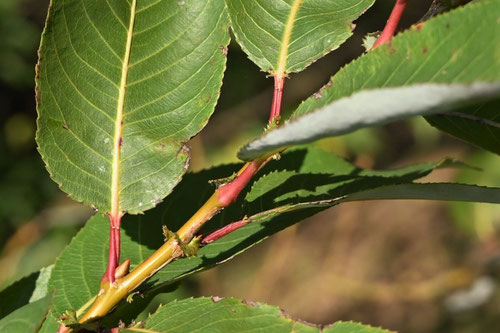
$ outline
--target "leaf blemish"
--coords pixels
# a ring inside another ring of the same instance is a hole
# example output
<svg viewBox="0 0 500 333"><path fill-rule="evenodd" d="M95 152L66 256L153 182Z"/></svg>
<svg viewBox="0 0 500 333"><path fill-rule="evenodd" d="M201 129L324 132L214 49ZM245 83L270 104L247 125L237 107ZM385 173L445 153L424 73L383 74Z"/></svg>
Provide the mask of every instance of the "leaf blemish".
<svg viewBox="0 0 500 333"><path fill-rule="evenodd" d="M313 97L316 99L321 99L323 96L321 92L322 91L319 91L315 93L314 92Z"/></svg>
<svg viewBox="0 0 500 333"><path fill-rule="evenodd" d="M247 306L258 307L258 303L251 301L249 301L244 299L243 298L242 303Z"/></svg>
<svg viewBox="0 0 500 333"><path fill-rule="evenodd" d="M224 45L219 46L219 49L221 49L223 55L226 56L227 56L228 52L228 47Z"/></svg>
<svg viewBox="0 0 500 333"><path fill-rule="evenodd" d="M190 151L189 147L185 144L183 143L181 147L179 149L176 154L176 158L177 157L181 154L189 156L190 155Z"/></svg>
<svg viewBox="0 0 500 333"><path fill-rule="evenodd" d="M213 303L216 303L224 299L223 297L216 296L212 296L211 299Z"/></svg>
<svg viewBox="0 0 500 333"><path fill-rule="evenodd" d="M62 125L63 129L68 130L69 130L69 126L66 124L64 124Z"/></svg>
<svg viewBox="0 0 500 333"><path fill-rule="evenodd" d="M422 52L424 54L428 52L428 47L424 45Z"/></svg>

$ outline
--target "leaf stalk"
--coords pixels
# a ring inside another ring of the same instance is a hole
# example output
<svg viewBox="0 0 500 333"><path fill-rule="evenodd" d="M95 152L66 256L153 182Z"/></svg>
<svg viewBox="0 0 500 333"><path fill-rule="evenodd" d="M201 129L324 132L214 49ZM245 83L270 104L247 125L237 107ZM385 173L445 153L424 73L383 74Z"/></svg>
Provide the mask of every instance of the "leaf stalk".
<svg viewBox="0 0 500 333"><path fill-rule="evenodd" d="M117 304L129 294L158 271L173 260L184 255L179 243L178 239L184 243L189 243L204 224L226 207L236 201L239 195L257 172L268 162L272 159L275 153L273 152L246 163L237 173L234 179L218 188L213 194L203 205L177 232L178 240L174 237L170 238L157 250L143 262L128 274L122 277L115 276L115 272L119 259L119 230L120 222L122 215L115 219L110 214L110 222L111 226L110 233L110 259L108 269L101 282L100 290L94 302L86 313L79 319L79 323L84 323L96 320L104 316ZM269 125L279 125L285 75L274 75L274 92L269 121ZM211 237L213 241L241 227L247 223L234 224Z"/></svg>
<svg viewBox="0 0 500 333"><path fill-rule="evenodd" d="M391 41L392 37L393 37L398 26L403 13L409 0L397 0L395 5L385 26L381 34L374 44L372 49L374 49L381 45L385 44Z"/></svg>

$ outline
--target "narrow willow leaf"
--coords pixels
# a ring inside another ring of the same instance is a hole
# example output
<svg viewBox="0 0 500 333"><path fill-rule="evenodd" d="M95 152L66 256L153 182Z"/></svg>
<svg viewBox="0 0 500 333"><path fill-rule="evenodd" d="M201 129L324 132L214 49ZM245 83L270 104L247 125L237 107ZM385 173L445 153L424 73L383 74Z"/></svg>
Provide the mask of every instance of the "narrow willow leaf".
<svg viewBox="0 0 500 333"><path fill-rule="evenodd" d="M431 19L422 26L416 26L394 37L390 44L380 46L347 65L332 77L331 81L317 93L302 103L294 113L294 117L307 113L331 103L339 98L349 96L360 90L411 85L419 83L469 84L480 81L485 82L500 81L500 24L498 20L500 13L500 0L487 0L472 3Z"/></svg>
<svg viewBox="0 0 500 333"><path fill-rule="evenodd" d="M362 128L380 125L420 115L428 115L489 100L494 99L500 96L500 82L495 83L476 83L471 85L451 84L420 84L402 87L377 89L358 92L349 97L342 98L313 112L304 115L288 122L283 126L270 131L241 149L237 157L246 160L251 160L267 153L283 147L311 142L321 138L342 135Z"/></svg>
<svg viewBox="0 0 500 333"><path fill-rule="evenodd" d="M351 322L338 322L324 328L319 325L309 324L303 321L293 319L279 308L262 303L248 302L240 299L215 297L209 298L203 297L172 302L163 306L146 321L145 326L139 329L129 328L119 332L142 332L141 329L145 329L149 332L191 332L198 331L202 332L239 333L260 331L265 332L288 333L292 332L301 333L317 333L321 332L340 333L389 333L389 331Z"/></svg>
<svg viewBox="0 0 500 333"><path fill-rule="evenodd" d="M262 170L263 176L249 185L250 192L211 220L201 232L205 234L231 222L240 220L247 216L252 222L222 239L200 249L196 257L179 259L166 266L149 280L149 285L169 284L188 275L224 262L271 235L303 219L338 203L355 193L389 185L407 184L430 173L434 169L447 163L427 163L394 170L381 171L360 169L340 158L317 148L311 147L307 149L298 149L283 154L281 160ZM170 230L177 230L215 190L209 180L221 178L238 169L239 165L229 165L187 175L170 196L155 209L144 215L124 217L122 239L123 258L130 258L132 269L163 244L162 225L167 225ZM105 259L107 255L105 216L98 215L90 219L57 260L48 287L58 290L54 298L53 312L58 315L68 309L79 309L98 292L99 280L105 269Z"/></svg>
<svg viewBox="0 0 500 333"><path fill-rule="evenodd" d="M500 99L498 99L487 103L481 104L474 107L465 108L461 108L445 114L426 117L426 120L433 126L459 138L500 155Z"/></svg>
<svg viewBox="0 0 500 333"><path fill-rule="evenodd" d="M46 316L52 299L52 295L48 295L43 298L26 305L16 310L0 320L0 332L37 332Z"/></svg>
<svg viewBox="0 0 500 333"><path fill-rule="evenodd" d="M193 0L177 1L161 0L101 1L54 0L51 5L39 52L39 63L37 67L37 98L39 115L37 138L40 152L54 180L75 199L92 205L103 212L127 211L131 213L138 213L154 206L171 191L186 170L189 152L183 143L198 132L206 123L213 110L218 97L226 59L221 49L228 43L228 20L223 0Z"/></svg>
<svg viewBox="0 0 500 333"><path fill-rule="evenodd" d="M27 276L15 282L0 292L0 298L2 301L2 306L0 306L0 318L4 317L15 310L27 304L38 300L48 295L48 282L54 265L51 265Z"/></svg>
<svg viewBox="0 0 500 333"><path fill-rule="evenodd" d="M357 18L373 4L374 0L318 0L314 1L296 0L226 0L232 26L236 39L251 60L255 63L264 71L281 75L292 72L299 72L316 60L337 48L352 35L352 21Z"/></svg>
<svg viewBox="0 0 500 333"><path fill-rule="evenodd" d="M406 200L410 200L414 199L421 200L431 200L456 201L486 203L500 204L500 188L487 187L474 185L451 183L414 183L412 184L406 184L383 186L378 188L356 193L342 200L343 201L385 200L387 199Z"/></svg>

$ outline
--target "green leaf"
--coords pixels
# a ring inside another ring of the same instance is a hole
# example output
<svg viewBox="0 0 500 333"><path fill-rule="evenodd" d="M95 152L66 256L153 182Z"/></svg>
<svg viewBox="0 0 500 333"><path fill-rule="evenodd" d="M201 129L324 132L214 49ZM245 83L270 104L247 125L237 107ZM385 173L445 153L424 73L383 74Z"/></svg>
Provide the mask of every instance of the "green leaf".
<svg viewBox="0 0 500 333"><path fill-rule="evenodd" d="M0 320L0 332L37 332L46 316L52 299L52 295L48 295L43 298L33 302L18 309Z"/></svg>
<svg viewBox="0 0 500 333"><path fill-rule="evenodd" d="M251 160L267 153L287 146L311 142L326 137L336 136L348 133L361 128L370 127L408 118L419 115L428 115L467 105L476 104L481 101L490 100L500 96L500 82L494 83L477 83L469 85L454 84L450 85L442 84L420 84L400 87L369 90L358 92L349 97L339 99L315 111L304 115L286 123L284 126L268 131L260 138L243 147L238 153L238 157L245 160Z"/></svg>
<svg viewBox="0 0 500 333"><path fill-rule="evenodd" d="M500 80L500 23L497 19L500 15L500 0L486 0L472 3L431 19L422 26L415 26L393 38L390 44L383 45L361 56L340 70L324 88L301 104L295 112L293 118L327 105L342 97L349 96L360 90L411 85L419 83L469 84L480 81L491 82Z"/></svg>
<svg viewBox="0 0 500 333"><path fill-rule="evenodd" d="M421 27L415 27L395 37L390 44L382 46L357 59L339 71L325 87L301 104L292 117L294 119L316 110L331 110L333 119L325 119L320 112L315 120L321 119L322 126L318 127L304 119L299 132L299 125L291 123L287 133L293 132L294 136L285 138L277 132L270 132L257 142L253 142L241 151L239 156L245 159L258 156L263 153L285 145L297 142L307 142L320 137L345 133L352 125L352 121L347 118L348 125L344 130L336 122L344 117L359 118L354 128L377 125L386 121L373 120L383 116L391 102L397 102L397 96L391 96L389 92L397 90L379 90L389 93L385 100L380 95L380 104L367 105L362 103L350 105L351 110L338 110L346 107L347 100L339 99L359 92L363 95L351 95L351 103L357 103L359 98L370 93L361 90L391 87L424 87L415 83L432 83L451 84L449 92L434 92L429 95L442 94L441 106L453 111L454 116L443 118L433 118L434 125L462 138L494 151L498 151L498 129L496 119L496 102L481 107L474 103L473 107L453 109L453 103L463 97L467 101L467 95L461 96L453 94L453 87L464 89L460 85L481 82L500 82L500 24L498 20L500 13L500 0L491 0L471 4L430 20ZM422 114L428 111L423 97L417 88L412 95L399 99L400 105L392 105L392 110L399 110L403 116L407 114L404 108L422 107L416 114ZM275 135L287 140L281 142L277 141ZM469 91L470 97L474 98L474 92ZM315 133L322 130L323 134ZM369 97L375 101L375 96Z"/></svg>
<svg viewBox="0 0 500 333"><path fill-rule="evenodd" d="M390 185L407 184L426 175L436 168L450 163L427 163L394 170L382 171L360 169L340 158L317 148L291 150L262 170L262 177L247 187L248 193L211 220L201 232L205 234L231 222L241 220L246 216L251 222L244 227L200 249L196 257L184 258L172 262L152 277L145 287L168 285L188 275L224 262L271 235L320 211L347 200L356 193ZM221 178L237 170L240 165L228 165L187 175L170 196L155 209L144 215L124 217L122 227L122 258L130 258L132 269L163 244L162 225L167 225L170 230L177 230L207 199L215 189L208 180ZM105 216L97 215L90 219L57 260L49 285L58 291L55 296L53 310L57 315L68 309L79 309L98 292L100 278L105 270L105 259L107 255L107 238L108 228ZM500 198L490 194L488 198ZM457 194L456 199L464 199Z"/></svg>
<svg viewBox="0 0 500 333"><path fill-rule="evenodd" d="M461 108L445 114L426 117L426 120L433 126L441 130L480 147L500 155L500 114L498 111L500 108L500 98L490 102L467 108Z"/></svg>
<svg viewBox="0 0 500 333"><path fill-rule="evenodd" d="M471 202L500 204L500 188L464 184L450 183L420 183L416 184L406 184L383 186L378 188L360 192L352 195L340 201L384 200L387 199L406 200L410 199L427 200L458 201Z"/></svg>
<svg viewBox="0 0 500 333"><path fill-rule="evenodd" d="M226 0L232 26L236 39L251 60L255 63L264 71L274 74L282 75L288 73L301 71L313 62L338 47L352 35L353 26L352 22L373 4L374 0L346 0L342 1L328 0L305 1L301 0Z"/></svg>
<svg viewBox="0 0 500 333"><path fill-rule="evenodd" d="M139 329L129 328L119 332L140 332L142 328L149 332L192 332L196 331L214 333L218 332L225 333L255 332L255 331L283 333L287 332L306 333L322 332L341 333L389 333L389 331L351 322L338 322L326 328L291 318L288 314L276 307L261 303L250 302L233 298L221 298L215 297L209 298L203 297L172 302L163 306L146 321L145 326Z"/></svg>
<svg viewBox="0 0 500 333"><path fill-rule="evenodd" d="M57 318L49 311L42 326L38 332L39 333L52 333L57 332L60 325Z"/></svg>
<svg viewBox="0 0 500 333"><path fill-rule="evenodd" d="M39 271L31 274L15 282L0 292L0 298L3 304L0 308L0 318L4 317L15 310L27 304L38 300L44 297L48 294L48 282L54 265L42 269Z"/></svg>
<svg viewBox="0 0 500 333"><path fill-rule="evenodd" d="M385 330L381 328L375 327L370 326L359 323L353 322L337 322L324 328L321 332L324 333L389 333L394 331Z"/></svg>
<svg viewBox="0 0 500 333"><path fill-rule="evenodd" d="M183 143L203 128L212 113L219 94L226 59L222 49L229 43L228 20L223 0L198 0L100 1L54 0L51 5L39 52L37 71L38 130L37 137L40 152L53 179L76 200L91 204L102 212L119 211L138 213L155 206L179 181L187 167L189 153Z"/></svg>

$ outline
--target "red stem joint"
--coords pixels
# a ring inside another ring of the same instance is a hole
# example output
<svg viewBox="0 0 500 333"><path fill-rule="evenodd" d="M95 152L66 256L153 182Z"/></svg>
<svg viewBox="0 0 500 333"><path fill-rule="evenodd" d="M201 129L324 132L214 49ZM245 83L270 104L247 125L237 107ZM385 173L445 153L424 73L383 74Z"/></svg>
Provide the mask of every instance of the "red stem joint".
<svg viewBox="0 0 500 333"><path fill-rule="evenodd" d="M109 248L108 263L108 267L101 281L102 282L111 282L111 283L115 281L115 274L116 268L119 264L120 256L120 246L121 248L120 239L120 229L122 214L115 216L108 214L109 219L110 223L110 237Z"/></svg>
<svg viewBox="0 0 500 333"><path fill-rule="evenodd" d="M235 201L240 193L245 187L260 168L265 161L255 160L248 163L247 166L234 180L227 184L223 185L218 189L219 193L218 198L219 203L222 207L226 207Z"/></svg>
<svg viewBox="0 0 500 333"><path fill-rule="evenodd" d="M275 119L275 118L280 116L281 112L281 105L284 85L284 81L285 77L283 76L274 76L274 91L272 105L269 120L269 124L271 124ZM279 121L279 119L276 120Z"/></svg>

